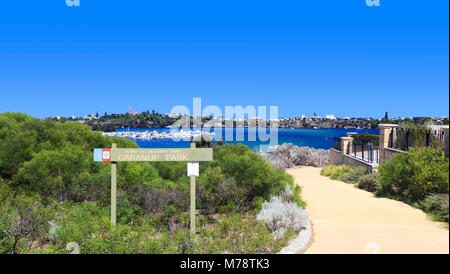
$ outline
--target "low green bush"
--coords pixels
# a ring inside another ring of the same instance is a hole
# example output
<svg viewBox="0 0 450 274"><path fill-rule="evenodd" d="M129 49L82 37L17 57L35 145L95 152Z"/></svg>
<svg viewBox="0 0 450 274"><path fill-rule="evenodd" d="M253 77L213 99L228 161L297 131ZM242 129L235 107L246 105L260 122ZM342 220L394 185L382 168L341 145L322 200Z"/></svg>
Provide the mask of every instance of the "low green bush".
<svg viewBox="0 0 450 274"><path fill-rule="evenodd" d="M342 176L346 174L351 172L352 170L352 168L348 166L344 165L339 165L341 166L337 166L332 172L330 176L330 179L335 180L341 180Z"/></svg>
<svg viewBox="0 0 450 274"><path fill-rule="evenodd" d="M321 175L329 177L337 167L336 165L326 165L321 169L320 173Z"/></svg>
<svg viewBox="0 0 450 274"><path fill-rule="evenodd" d="M217 224L206 228L200 229L197 241L193 246L189 253L206 253L223 254L229 253L238 254L275 253L288 244L289 240L296 236L292 231L287 231L281 239L275 239L262 221L256 221L256 216L253 214L234 214L223 216Z"/></svg>
<svg viewBox="0 0 450 274"><path fill-rule="evenodd" d="M382 196L386 196L405 201L410 204L424 200L429 194L448 194L449 190L449 159L443 155L442 148L435 148L428 147L424 148L411 148L408 153L396 154L391 160L384 163L379 167L379 178L381 187L378 194Z"/></svg>
<svg viewBox="0 0 450 274"><path fill-rule="evenodd" d="M352 170L352 168L345 165L341 165L336 168L330 176L330 179L335 180L340 180L342 177L344 175L351 172Z"/></svg>
<svg viewBox="0 0 450 274"><path fill-rule="evenodd" d="M28 242L39 241L45 241L46 235L51 217L54 213L54 205L44 205L38 195L20 194L8 197L4 204L0 204L0 248L2 253L10 253L14 254L19 253L26 252L29 248Z"/></svg>
<svg viewBox="0 0 450 274"><path fill-rule="evenodd" d="M445 222L449 223L449 195L447 194L430 194L421 204L421 208L426 212L430 213L430 214L436 222L437 221Z"/></svg>
<svg viewBox="0 0 450 274"><path fill-rule="evenodd" d="M375 192L379 190L380 188L380 186L377 178L376 175L372 174L367 174L358 178L357 182L357 186L360 190L361 189L371 192Z"/></svg>
<svg viewBox="0 0 450 274"><path fill-rule="evenodd" d="M362 177L368 174L369 174L369 172L367 168L361 167L354 167L356 168L352 168L350 172L344 174L338 179L340 180L347 183L358 183L358 180Z"/></svg>

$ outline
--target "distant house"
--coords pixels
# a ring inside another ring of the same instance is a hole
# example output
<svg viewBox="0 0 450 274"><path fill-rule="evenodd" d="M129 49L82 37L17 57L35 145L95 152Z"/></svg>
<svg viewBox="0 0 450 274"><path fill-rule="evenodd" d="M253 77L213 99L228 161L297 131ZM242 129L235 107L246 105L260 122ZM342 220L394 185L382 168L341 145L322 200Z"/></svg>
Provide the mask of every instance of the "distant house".
<svg viewBox="0 0 450 274"><path fill-rule="evenodd" d="M88 120L97 119L99 118L94 114L89 114L85 116L84 119L90 119Z"/></svg>
<svg viewBox="0 0 450 274"><path fill-rule="evenodd" d="M165 115L167 115L171 118L178 118L182 116L182 114L172 113L168 114Z"/></svg>
<svg viewBox="0 0 450 274"><path fill-rule="evenodd" d="M334 115L330 114L326 114L326 119L331 120L336 120L336 117Z"/></svg>

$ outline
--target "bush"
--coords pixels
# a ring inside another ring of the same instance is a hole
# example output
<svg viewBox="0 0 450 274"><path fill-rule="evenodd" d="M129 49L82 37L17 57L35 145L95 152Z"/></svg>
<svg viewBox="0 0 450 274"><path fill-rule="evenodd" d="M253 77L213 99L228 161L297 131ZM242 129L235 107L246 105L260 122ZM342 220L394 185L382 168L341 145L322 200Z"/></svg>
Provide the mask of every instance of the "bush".
<svg viewBox="0 0 450 274"><path fill-rule="evenodd" d="M368 169L367 169L363 167L354 167L356 168L352 168L350 172L342 175L340 178L341 181L348 183L357 183L360 178L368 174L369 173Z"/></svg>
<svg viewBox="0 0 450 274"><path fill-rule="evenodd" d="M188 253L198 253L203 254L207 253L234 254L248 254L265 253L273 254L278 252L282 248L287 245L289 240L295 235L292 231L287 231L282 238L274 238L263 222L257 221L254 214L228 214L221 217L218 222L199 229L199 234Z"/></svg>
<svg viewBox="0 0 450 274"><path fill-rule="evenodd" d="M30 248L26 243L37 239L46 233L43 232L48 229L48 222L53 211L51 206L46 206L42 204L39 197L22 194L15 197L11 196L0 209L0 246L2 253L12 253L14 254L24 252Z"/></svg>
<svg viewBox="0 0 450 274"><path fill-rule="evenodd" d="M275 238L282 238L287 230L298 232L302 228L306 226L309 220L309 217L307 212L301 208L295 203L291 202L283 201L283 198L279 196L275 196L270 199L270 201L265 201L260 212L257 216L257 220L264 222Z"/></svg>
<svg viewBox="0 0 450 274"><path fill-rule="evenodd" d="M379 190L380 188L380 186L376 176L372 174L368 174L360 177L357 181L357 186L360 190L361 189L371 192L375 192Z"/></svg>
<svg viewBox="0 0 450 274"><path fill-rule="evenodd" d="M344 165L339 165L341 166L338 166L333 170L331 176L330 174L330 179L335 180L341 180L342 176L346 174L351 172L352 170L352 168L348 166Z"/></svg>
<svg viewBox="0 0 450 274"><path fill-rule="evenodd" d="M411 148L408 153L396 154L391 160L384 163L379 167L379 176L381 189L378 194L382 196L386 196L405 201L411 203L418 202L425 199L429 194L448 194L449 190L449 160L443 154L442 148L435 148L427 147L425 148Z"/></svg>
<svg viewBox="0 0 450 274"><path fill-rule="evenodd" d="M354 144L355 143L366 143L370 142L374 144L375 145L379 145L379 135L371 134L366 133L368 132L364 132L364 133L352 135Z"/></svg>
<svg viewBox="0 0 450 274"><path fill-rule="evenodd" d="M447 194L431 194L421 203L421 207L423 210L431 215L435 221L449 222L449 195Z"/></svg>
<svg viewBox="0 0 450 274"><path fill-rule="evenodd" d="M337 167L336 165L326 165L321 169L320 173L322 176L326 176L328 177L332 175L334 171Z"/></svg>
<svg viewBox="0 0 450 274"><path fill-rule="evenodd" d="M110 177L110 172L106 166L102 165L97 165L93 162L91 157L86 157L86 153L81 149L76 147L68 147L61 150L51 151L44 150L38 153L29 161L24 163L14 178L14 185L25 191L37 192L44 197L51 197L59 201L68 200L82 201L87 200L93 201L98 200L103 193L108 189Z"/></svg>
<svg viewBox="0 0 450 274"><path fill-rule="evenodd" d="M327 150L321 149L317 149L309 147L303 146L296 146L291 143L285 143L280 146L280 145L269 147L268 151L265 155L266 158L272 166L278 169L284 169L296 166L307 166L320 167L325 165L329 163L329 154Z"/></svg>
<svg viewBox="0 0 450 274"><path fill-rule="evenodd" d="M299 187L294 187L293 178L284 172L273 168L267 161L244 145L228 145L216 146L214 153L214 161L207 163L201 165L201 174L198 179L199 191L199 207L205 212L214 212L221 206L228 205L229 200L233 202L235 206L234 211L244 211L253 209L257 200L263 199L266 200L284 190L288 184L295 193L294 198L298 204L302 204L299 194L300 190Z"/></svg>

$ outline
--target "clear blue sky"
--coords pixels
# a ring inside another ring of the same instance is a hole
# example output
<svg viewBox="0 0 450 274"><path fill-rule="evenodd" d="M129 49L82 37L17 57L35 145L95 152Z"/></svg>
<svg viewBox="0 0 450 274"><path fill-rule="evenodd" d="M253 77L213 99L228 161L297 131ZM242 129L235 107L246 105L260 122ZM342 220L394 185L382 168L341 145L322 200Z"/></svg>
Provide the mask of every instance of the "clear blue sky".
<svg viewBox="0 0 450 274"><path fill-rule="evenodd" d="M266 105L279 105L279 116L318 115L333 114L340 116L381 118L387 110L391 117L448 115L449 107L449 25L449 1L381 0L381 7L367 7L364 0L332 1L328 0L306 1L201 0L163 1L137 0L81 0L81 7L67 7L64 0L4 0L0 8L0 111L21 111L37 117L83 115L90 113L125 113L130 103L135 111L156 110L165 114L175 105L192 106L192 97L201 97L204 105Z"/></svg>

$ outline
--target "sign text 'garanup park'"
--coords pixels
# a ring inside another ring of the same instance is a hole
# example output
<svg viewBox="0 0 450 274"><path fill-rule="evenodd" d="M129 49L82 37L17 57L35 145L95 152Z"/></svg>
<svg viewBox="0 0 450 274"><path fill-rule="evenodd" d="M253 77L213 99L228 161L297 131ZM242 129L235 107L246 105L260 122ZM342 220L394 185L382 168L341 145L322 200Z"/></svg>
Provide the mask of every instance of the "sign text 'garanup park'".
<svg viewBox="0 0 450 274"><path fill-rule="evenodd" d="M199 162L208 161L213 161L213 148L196 148L195 142L191 142L191 148L174 148L164 149L160 148L152 149L141 149L117 148L115 143L111 148L104 148L94 149L94 162L111 162L111 223L116 224L117 185L117 162L142 162L165 161L183 161L188 162L187 169L187 176L191 177L190 188L190 219L191 233L195 234L195 177L199 175Z"/></svg>
<svg viewBox="0 0 450 274"><path fill-rule="evenodd" d="M103 162L134 162L157 161L184 161L189 162L212 161L212 148L202 148L188 149L181 148L179 149L94 149L94 161Z"/></svg>

